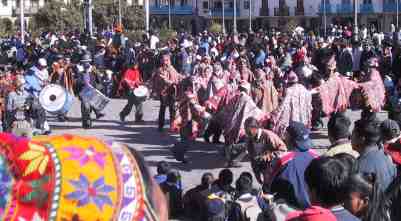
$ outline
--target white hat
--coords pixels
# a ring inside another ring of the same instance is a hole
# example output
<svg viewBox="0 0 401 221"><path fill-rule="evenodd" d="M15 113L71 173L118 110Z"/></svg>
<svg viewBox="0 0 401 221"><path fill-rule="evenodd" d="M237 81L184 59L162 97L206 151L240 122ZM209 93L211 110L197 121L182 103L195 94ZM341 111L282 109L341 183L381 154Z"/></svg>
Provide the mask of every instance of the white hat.
<svg viewBox="0 0 401 221"><path fill-rule="evenodd" d="M38 64L43 67L47 67L47 62L44 58L40 58L38 61Z"/></svg>
<svg viewBox="0 0 401 221"><path fill-rule="evenodd" d="M183 42L182 44L181 42L181 47L186 48L188 48L192 46L193 45L192 42L185 39Z"/></svg>

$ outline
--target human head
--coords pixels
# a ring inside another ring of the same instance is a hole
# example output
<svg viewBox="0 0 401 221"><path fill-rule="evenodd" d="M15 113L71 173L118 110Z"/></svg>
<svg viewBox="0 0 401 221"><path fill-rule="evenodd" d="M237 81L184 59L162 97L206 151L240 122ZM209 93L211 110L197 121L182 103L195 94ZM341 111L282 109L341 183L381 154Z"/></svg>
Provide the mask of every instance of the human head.
<svg viewBox="0 0 401 221"><path fill-rule="evenodd" d="M164 161L160 161L159 163L158 161L157 168L157 173L160 175L167 174L171 169L171 168L168 162Z"/></svg>
<svg viewBox="0 0 401 221"><path fill-rule="evenodd" d="M220 185L224 186L228 186L232 184L233 180L233 174L231 170L229 169L222 169L224 170L220 171L218 179L220 184Z"/></svg>
<svg viewBox="0 0 401 221"><path fill-rule="evenodd" d="M172 183L177 183L180 179L180 175L179 171L175 169L171 169L169 172L168 170L167 177L166 181Z"/></svg>
<svg viewBox="0 0 401 221"><path fill-rule="evenodd" d="M353 155L346 153L340 153L333 156L333 157L343 163L347 170L349 175L353 174L356 170L356 159Z"/></svg>
<svg viewBox="0 0 401 221"><path fill-rule="evenodd" d="M310 132L303 123L298 122L294 121L291 121L287 129L286 134L286 138L287 146L294 148L300 151L306 151L312 148L312 142L309 136Z"/></svg>
<svg viewBox="0 0 401 221"><path fill-rule="evenodd" d="M163 66L169 66L171 63L170 56L169 54L165 54L162 56L161 63Z"/></svg>
<svg viewBox="0 0 401 221"><path fill-rule="evenodd" d="M239 194L251 193L252 189L252 179L251 179L247 176L241 176L237 179L236 184L236 190L237 190Z"/></svg>
<svg viewBox="0 0 401 221"><path fill-rule="evenodd" d="M38 69L42 70L45 69L46 69L47 65L47 61L43 58L40 58L38 61L38 66L37 64Z"/></svg>
<svg viewBox="0 0 401 221"><path fill-rule="evenodd" d="M384 203L377 200L381 199L381 193L377 183L376 176L374 173L358 173L351 175L346 184L345 192L346 196L346 199L344 203L344 207L357 217L364 217L364 220L380 220L378 219L368 219L369 215L370 216L380 215L373 213L379 212L376 206L380 203Z"/></svg>
<svg viewBox="0 0 401 221"><path fill-rule="evenodd" d="M366 146L372 145L376 145L380 139L381 138L380 127L380 123L378 120L374 119L368 120L362 119L357 121L356 120L354 127L351 138L351 142L353 149L357 151L358 152L362 152Z"/></svg>
<svg viewBox="0 0 401 221"><path fill-rule="evenodd" d="M207 172L203 174L201 180L201 185L205 186L209 186L212 185L213 181L214 183L214 177L212 173L208 172Z"/></svg>
<svg viewBox="0 0 401 221"><path fill-rule="evenodd" d="M257 120L254 117L250 117L246 119L244 124L246 133L249 137L253 138L257 136L258 128L259 130L260 126Z"/></svg>
<svg viewBox="0 0 401 221"><path fill-rule="evenodd" d="M26 84L24 77L21 75L17 75L14 83L15 84L15 88L18 90L20 90L24 88L25 86L25 82Z"/></svg>
<svg viewBox="0 0 401 221"><path fill-rule="evenodd" d="M397 122L393 120L389 119L387 119L381 123L380 127L382 138L385 143L395 138L401 137L400 136L400 128Z"/></svg>
<svg viewBox="0 0 401 221"><path fill-rule="evenodd" d="M333 143L340 139L345 139L350 137L350 132L349 130L351 123L350 119L342 113L335 113L337 114L333 114L328 122L327 126L328 128L328 134L330 142Z"/></svg>
<svg viewBox="0 0 401 221"><path fill-rule="evenodd" d="M305 180L309 188L309 193L312 204L317 203L324 207L329 208L334 206L339 205L343 202L344 198L344 188L348 178L348 171L346 167L342 162L335 158L331 157L321 157L313 160L305 170Z"/></svg>

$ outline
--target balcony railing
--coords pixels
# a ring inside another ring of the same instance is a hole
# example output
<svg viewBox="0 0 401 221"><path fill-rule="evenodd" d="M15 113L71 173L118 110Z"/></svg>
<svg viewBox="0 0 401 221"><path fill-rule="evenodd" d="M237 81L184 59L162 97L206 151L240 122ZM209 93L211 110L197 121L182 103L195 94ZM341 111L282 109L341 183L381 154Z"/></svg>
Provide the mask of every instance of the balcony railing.
<svg viewBox="0 0 401 221"><path fill-rule="evenodd" d="M304 16L305 12L304 14L304 8L300 8L296 7L294 8L295 10L295 15L298 16Z"/></svg>
<svg viewBox="0 0 401 221"><path fill-rule="evenodd" d="M373 4L361 4L359 10L360 8L359 12L362 13L373 13L374 11L374 9Z"/></svg>
<svg viewBox="0 0 401 221"><path fill-rule="evenodd" d="M211 15L214 17L222 17L223 13L222 9L220 8L215 8L211 10ZM224 11L224 16L227 17L233 17L234 15L234 8L225 8ZM237 8L236 15L236 16L240 16L240 12L239 8Z"/></svg>
<svg viewBox="0 0 401 221"><path fill-rule="evenodd" d="M397 4L395 3L387 3L383 4L383 12L391 12L396 13L397 11ZM400 10L401 12L400 8L401 9L400 5L398 5L399 12Z"/></svg>
<svg viewBox="0 0 401 221"><path fill-rule="evenodd" d="M353 5L349 4L338 4L337 7L337 13L340 14L349 14L353 12Z"/></svg>
<svg viewBox="0 0 401 221"><path fill-rule="evenodd" d="M274 8L274 16L289 16L290 12L289 14L289 7L285 6L284 7L278 8Z"/></svg>
<svg viewBox="0 0 401 221"><path fill-rule="evenodd" d="M188 5L183 5L185 6L171 6L170 10L171 14L176 15L191 15L193 11L192 10L192 6ZM159 6L152 5L149 9L151 14L166 15L169 13L169 6L167 5L157 5Z"/></svg>
<svg viewBox="0 0 401 221"><path fill-rule="evenodd" d="M39 9L40 8L38 4L34 4L30 5L25 5L24 8L24 14L27 16L29 16L37 13ZM20 11L20 7L14 7L13 9L12 7L12 12L14 16L19 15L21 10Z"/></svg>
<svg viewBox="0 0 401 221"><path fill-rule="evenodd" d="M330 4L325 4L327 5L321 4L319 7L319 13L323 14L325 10L327 14L333 13L333 9L335 8L334 5Z"/></svg>

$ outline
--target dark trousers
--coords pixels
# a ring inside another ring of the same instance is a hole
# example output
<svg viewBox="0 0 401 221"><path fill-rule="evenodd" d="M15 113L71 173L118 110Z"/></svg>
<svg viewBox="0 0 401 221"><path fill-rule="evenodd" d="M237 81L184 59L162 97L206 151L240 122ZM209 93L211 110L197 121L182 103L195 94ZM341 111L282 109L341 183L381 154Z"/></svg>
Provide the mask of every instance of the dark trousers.
<svg viewBox="0 0 401 221"><path fill-rule="evenodd" d="M92 107L89 103L82 100L81 101L81 107L82 125L85 127L91 127L92 123L91 116L92 111L97 115L101 114L100 113L100 112Z"/></svg>
<svg viewBox="0 0 401 221"><path fill-rule="evenodd" d="M128 102L120 113L120 116L124 117L124 118L130 114L134 105L135 105L135 120L142 120L143 114L143 101L139 100L135 95L129 95L128 100Z"/></svg>
<svg viewBox="0 0 401 221"><path fill-rule="evenodd" d="M214 143L218 142L220 137L222 133L222 128L220 126L218 121L214 119L210 121L206 130L204 134L205 139L206 138L210 138L209 137L213 136L213 141Z"/></svg>
<svg viewBox="0 0 401 221"><path fill-rule="evenodd" d="M46 112L42 106L40 105L38 100L36 98L31 106L30 115L31 118L35 120L35 124L34 127L38 129L43 130L44 128L44 124L46 120Z"/></svg>
<svg viewBox="0 0 401 221"><path fill-rule="evenodd" d="M165 121L165 113L168 106L170 117L170 125L175 118L176 114L175 99L171 98L169 98L171 99L162 97L160 99L161 104L160 105L158 122L159 126L159 129L161 129L164 127Z"/></svg>

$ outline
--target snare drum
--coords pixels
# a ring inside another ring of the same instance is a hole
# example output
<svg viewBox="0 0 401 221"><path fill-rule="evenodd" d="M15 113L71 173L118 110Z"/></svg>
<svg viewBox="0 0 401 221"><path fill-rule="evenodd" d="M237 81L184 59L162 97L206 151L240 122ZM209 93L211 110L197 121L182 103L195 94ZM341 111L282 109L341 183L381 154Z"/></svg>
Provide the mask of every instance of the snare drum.
<svg viewBox="0 0 401 221"><path fill-rule="evenodd" d="M138 100L139 101L145 102L144 101L146 100L149 95L149 91L147 87L141 85L134 89L133 93Z"/></svg>
<svg viewBox="0 0 401 221"><path fill-rule="evenodd" d="M98 111L102 111L108 104L110 101L111 100L104 95L98 90L92 87L86 87L80 92L80 96L83 101L89 103L94 109Z"/></svg>
<svg viewBox="0 0 401 221"><path fill-rule="evenodd" d="M39 95L39 102L42 107L48 112L54 114L65 114L71 109L73 102L73 96L66 91L62 86L55 84L51 84L43 88Z"/></svg>

